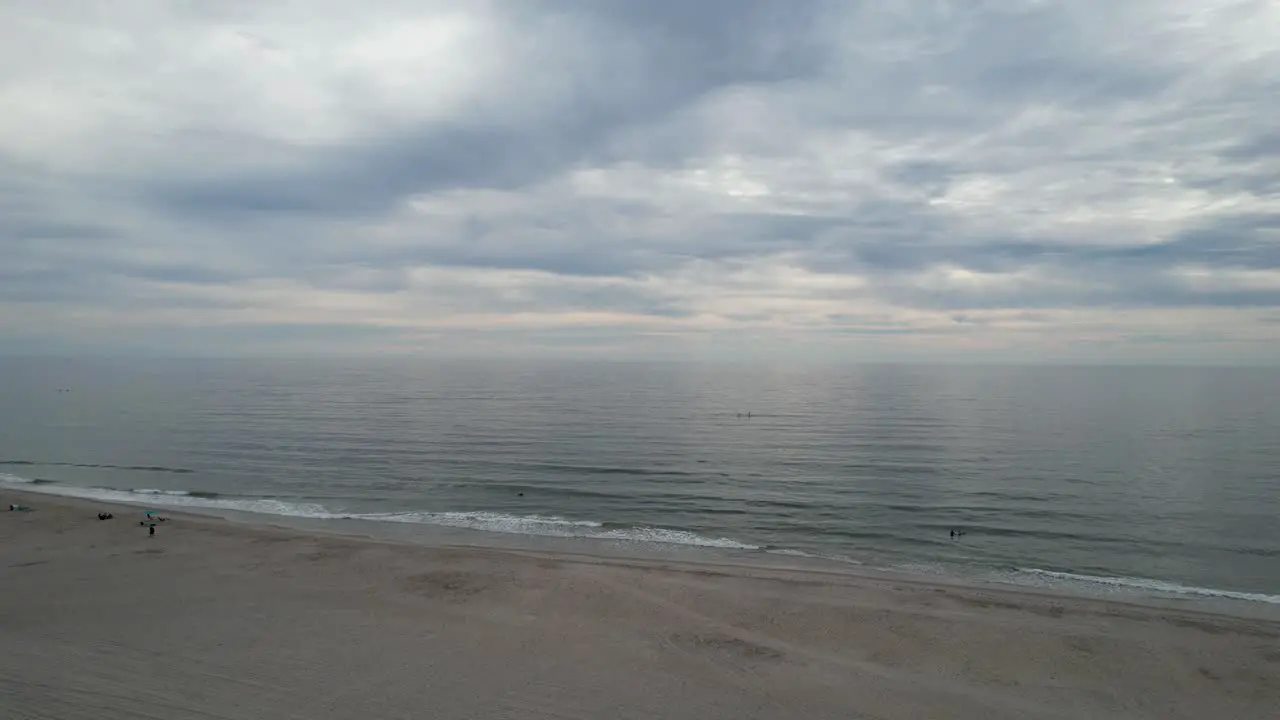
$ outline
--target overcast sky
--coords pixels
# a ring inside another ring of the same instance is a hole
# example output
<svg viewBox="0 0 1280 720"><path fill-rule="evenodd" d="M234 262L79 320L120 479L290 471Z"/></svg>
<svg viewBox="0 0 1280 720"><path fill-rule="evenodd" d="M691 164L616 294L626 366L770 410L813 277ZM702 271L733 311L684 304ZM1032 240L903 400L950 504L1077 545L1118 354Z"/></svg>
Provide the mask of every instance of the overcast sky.
<svg viewBox="0 0 1280 720"><path fill-rule="evenodd" d="M1275 362L1280 358L1280 4L1270 0L881 0L862 2L687 0L453 2L316 0L0 2L0 353L258 354L381 353L705 357Z"/></svg>

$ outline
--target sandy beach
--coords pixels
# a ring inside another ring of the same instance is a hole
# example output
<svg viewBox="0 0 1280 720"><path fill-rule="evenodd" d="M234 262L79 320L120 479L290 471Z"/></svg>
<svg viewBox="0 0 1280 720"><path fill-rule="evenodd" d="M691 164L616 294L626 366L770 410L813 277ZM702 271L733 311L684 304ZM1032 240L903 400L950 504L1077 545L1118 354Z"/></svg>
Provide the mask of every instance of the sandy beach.
<svg viewBox="0 0 1280 720"><path fill-rule="evenodd" d="M33 511L0 513L0 716L7 718L597 718L1270 718L1280 706L1280 622L1179 609L846 574L476 548L432 547L314 533L176 514L149 538L136 508L14 492L0 497L0 507L21 502ZM110 510L116 518L99 522L95 513Z"/></svg>

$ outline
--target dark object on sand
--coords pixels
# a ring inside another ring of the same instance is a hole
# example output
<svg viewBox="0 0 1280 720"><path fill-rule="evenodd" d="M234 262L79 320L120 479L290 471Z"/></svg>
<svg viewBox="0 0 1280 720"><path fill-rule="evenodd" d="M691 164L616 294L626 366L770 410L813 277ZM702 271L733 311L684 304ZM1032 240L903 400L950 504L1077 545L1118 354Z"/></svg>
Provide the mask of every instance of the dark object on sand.
<svg viewBox="0 0 1280 720"><path fill-rule="evenodd" d="M155 526L153 525L149 527L149 536L154 536L155 534Z"/></svg>
<svg viewBox="0 0 1280 720"><path fill-rule="evenodd" d="M108 520L113 519L113 515L110 513L98 513L98 520Z"/></svg>

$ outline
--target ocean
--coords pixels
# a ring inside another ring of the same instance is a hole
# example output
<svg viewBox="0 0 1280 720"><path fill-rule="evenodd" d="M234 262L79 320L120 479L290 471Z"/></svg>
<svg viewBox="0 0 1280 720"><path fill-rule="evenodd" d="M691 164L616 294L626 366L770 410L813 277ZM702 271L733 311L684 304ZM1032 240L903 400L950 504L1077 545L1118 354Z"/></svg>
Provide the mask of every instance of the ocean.
<svg viewBox="0 0 1280 720"><path fill-rule="evenodd" d="M681 362L368 360L110 360L0 359L0 486L165 507L252 512L322 521L352 518L372 522L472 529L513 538L551 537L642 548L679 547L697 552L806 557L853 566L1074 591L1280 604L1280 371L1273 369L900 365L786 366Z"/></svg>

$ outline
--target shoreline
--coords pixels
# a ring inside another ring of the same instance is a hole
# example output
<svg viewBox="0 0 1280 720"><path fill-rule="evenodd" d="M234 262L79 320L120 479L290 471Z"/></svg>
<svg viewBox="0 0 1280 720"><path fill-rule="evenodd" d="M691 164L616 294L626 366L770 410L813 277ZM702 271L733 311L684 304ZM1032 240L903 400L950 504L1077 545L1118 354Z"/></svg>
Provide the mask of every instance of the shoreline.
<svg viewBox="0 0 1280 720"><path fill-rule="evenodd" d="M567 535L548 535L419 522L397 522L358 517L313 517L195 504L165 504L172 499L167 494L139 495L136 500L98 499L58 491L38 490L11 483L0 485L0 491L37 499L52 499L108 508L117 507L133 510L150 507L195 518L218 518L250 526L268 526L304 533L375 539L418 546L528 551L588 557L628 559L824 572L871 578L893 578L899 581L994 590L1152 607L1195 610L1219 615L1280 620L1280 596L1260 592L1184 586L1172 581L1138 578L1111 578L1060 571L1036 570L1047 578L1070 577L1083 582L1035 584L952 573L934 573L865 564L859 561L746 544L735 540L712 540L715 545ZM1180 588L1176 591L1160 591L1159 585ZM203 500L219 499L178 494ZM1128 584L1137 579L1145 584Z"/></svg>
<svg viewBox="0 0 1280 720"><path fill-rule="evenodd" d="M29 716L130 718L149 705L169 718L517 717L824 718L1107 718L1265 717L1280 700L1280 622L1171 603L1134 603L938 581L861 569L568 553L549 549L418 543L166 510L153 538L138 524L142 508L11 490L0 495L34 509L0 515L2 612L0 621L0 706Z"/></svg>
<svg viewBox="0 0 1280 720"><path fill-rule="evenodd" d="M185 509L90 500L75 497L7 490L28 505L53 497L54 505L91 515L99 511L141 513L147 508L164 510L161 515L191 523L226 523L256 531L269 531L297 537L342 539L388 547L471 552L622 567L699 571L716 570L797 576L813 575L851 586L864 582L893 583L924 588L1001 594L1048 602L1059 600L1106 607L1117 606L1149 611L1163 611L1227 619L1256 620L1280 624L1280 608L1250 601L1126 596L1116 598L1008 583L980 582L954 576L917 573L843 563L824 559L719 548L660 548L632 546L611 551L604 542L585 538L550 538L457 528L409 525L402 533L396 524L371 521L291 518L260 513L199 508ZM707 550L730 551L712 558Z"/></svg>

